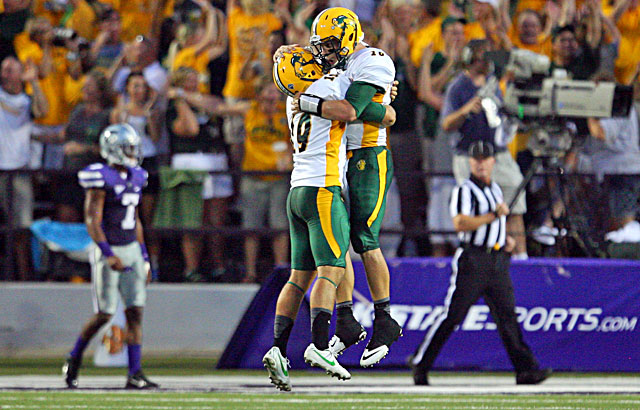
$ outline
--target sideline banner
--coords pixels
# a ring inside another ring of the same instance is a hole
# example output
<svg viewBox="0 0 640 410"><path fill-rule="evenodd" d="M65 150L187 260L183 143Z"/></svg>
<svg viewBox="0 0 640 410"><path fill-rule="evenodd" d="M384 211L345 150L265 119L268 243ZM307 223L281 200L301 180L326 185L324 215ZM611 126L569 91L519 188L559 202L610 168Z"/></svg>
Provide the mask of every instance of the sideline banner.
<svg viewBox="0 0 640 410"><path fill-rule="evenodd" d="M619 260L559 259L532 258L527 261L513 261L511 271L516 299L518 319L523 329L524 337L542 366L562 370L587 371L640 371L640 330L637 322L640 312L640 262ZM442 310L450 278L450 258L399 258L390 260L392 315L403 327L404 336L391 349L390 354L376 367L405 367L408 359ZM471 309L463 322L446 343L434 365L435 369L513 370L485 302L481 298ZM261 356L272 346L273 312L277 295L260 311L266 314L261 319L254 316L248 322L261 328L261 336L243 342L248 354L237 356L237 363L227 363L227 367L261 368ZM362 264L355 262L356 278L356 292L354 296L354 313L371 337L373 310ZM308 368L301 357L310 339L309 320L304 318L305 326L294 326L288 353L293 368ZM340 358L340 363L350 367L359 367L359 359L367 341L347 350Z"/></svg>

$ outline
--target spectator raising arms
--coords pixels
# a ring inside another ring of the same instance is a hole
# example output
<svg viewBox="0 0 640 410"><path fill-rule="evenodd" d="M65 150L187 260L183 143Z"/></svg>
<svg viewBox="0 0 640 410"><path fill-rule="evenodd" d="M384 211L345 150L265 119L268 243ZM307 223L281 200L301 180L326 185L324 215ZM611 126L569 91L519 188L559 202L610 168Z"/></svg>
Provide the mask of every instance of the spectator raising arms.
<svg viewBox="0 0 640 410"><path fill-rule="evenodd" d="M226 34L222 31L227 29L224 25L224 17L221 11L213 7L205 0L198 1L205 15L205 24L201 25L196 22L183 23L180 27L184 33L184 41L183 48L176 55L172 63L172 72L181 67L189 67L195 69L199 75L199 91L206 93L210 93L210 78L208 70L209 61L216 58L222 54L226 46Z"/></svg>
<svg viewBox="0 0 640 410"><path fill-rule="evenodd" d="M166 118L166 125L169 132L172 157L171 164L173 170L228 171L228 160L223 139L217 122L211 119L212 109L220 102L218 98L201 94L198 90L198 74L193 68L181 67L171 74L171 87L168 92L169 102ZM225 174L207 175L203 181L201 194L204 201L203 220L192 220L194 212L188 209L181 210L184 216L180 221L188 227L200 227L204 223L213 227L222 227L226 221L228 201L233 193L231 177ZM209 275L203 275L198 272L201 256L201 240L195 235L189 233L182 235L182 250L185 264L184 279L196 282L207 280ZM212 257L214 266L213 275L221 274L224 270L224 245L222 235L214 234L207 243Z"/></svg>
<svg viewBox="0 0 640 410"><path fill-rule="evenodd" d="M107 9L99 16L99 31L94 42L92 44L90 50L92 59L98 67L108 68L112 66L124 50L124 43L121 38L122 32L122 28L121 19L118 13L112 9Z"/></svg>
<svg viewBox="0 0 640 410"><path fill-rule="evenodd" d="M271 71L271 57L268 43L269 33L282 29L282 23L275 14L269 12L269 5L268 0L240 0L240 7L235 0L227 0L227 16L228 20L230 61L227 74L227 81L223 90L223 94L228 103L232 104L240 100L246 100L255 97L255 84L260 81L261 75ZM226 143L230 145L231 165L234 169L239 168L242 160L242 151L244 136L243 117L226 117L224 124L224 135ZM257 69L249 76L242 76L243 69L248 64Z"/></svg>
<svg viewBox="0 0 640 410"><path fill-rule="evenodd" d="M232 105L219 106L216 110L218 114L244 115L244 126L246 131L242 171L286 171L292 168L292 153L285 111L285 105L277 88L269 77L265 77L257 91L257 97L251 101L240 102ZM241 195L243 219L242 223L243 229L256 230L268 226L273 229L286 230L288 226L286 211L286 200L289 189L289 179L275 175L243 175L241 183ZM253 282L259 280L257 266L259 246L259 237L255 234L248 234L244 241L246 275L244 282ZM286 232L276 234L271 242L274 255L274 265L279 266L285 264L288 258L288 236Z"/></svg>
<svg viewBox="0 0 640 410"><path fill-rule="evenodd" d="M75 80L80 76L82 71L80 61L78 57L78 40L67 39L62 42L55 35L50 22L42 17L36 17L28 21L26 29L29 38L23 46L17 48L18 57L22 62L33 61L38 67L39 83L48 100L49 110L47 116L37 119L33 132L34 137L38 142L32 148L32 166L57 169L61 168L63 159L61 131L67 123L71 109L70 105L64 97L64 86L69 76Z"/></svg>

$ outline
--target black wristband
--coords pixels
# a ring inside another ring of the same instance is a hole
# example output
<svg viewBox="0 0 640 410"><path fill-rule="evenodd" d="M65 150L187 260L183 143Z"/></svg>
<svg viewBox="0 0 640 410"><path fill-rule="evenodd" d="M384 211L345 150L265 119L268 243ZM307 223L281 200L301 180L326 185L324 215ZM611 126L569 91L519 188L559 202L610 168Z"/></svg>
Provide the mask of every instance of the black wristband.
<svg viewBox="0 0 640 410"><path fill-rule="evenodd" d="M299 99L299 103L300 111L314 115L321 116L322 112L322 105L325 100L321 98L314 95L308 94L301 94Z"/></svg>

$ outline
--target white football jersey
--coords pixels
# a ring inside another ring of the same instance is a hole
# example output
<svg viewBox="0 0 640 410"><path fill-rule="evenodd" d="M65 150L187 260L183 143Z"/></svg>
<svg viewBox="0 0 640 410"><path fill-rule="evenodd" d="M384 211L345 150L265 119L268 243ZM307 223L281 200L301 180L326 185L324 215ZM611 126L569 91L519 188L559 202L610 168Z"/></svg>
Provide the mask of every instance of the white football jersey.
<svg viewBox="0 0 640 410"><path fill-rule="evenodd" d="M392 59L383 51L377 48L369 47L358 51L351 55L347 62L344 74L350 83L357 81L365 82L380 87L385 93L376 93L373 98L374 102L386 104L391 103L390 92L395 76L395 68ZM347 150L351 150L366 147L387 146L387 128L380 128L378 124L357 120L348 124L345 134L347 141Z"/></svg>
<svg viewBox="0 0 640 410"><path fill-rule="evenodd" d="M287 100L287 115L294 152L293 157L294 166L291 177L291 187L308 186L316 187L343 186L342 182L346 163L346 142L344 138L344 133L346 126L345 122L327 120L323 118L305 113L298 113L293 117L291 110L291 96ZM343 100L349 85L349 81L340 81L340 76L333 74L329 74L317 80L307 89L306 93L315 95L326 100Z"/></svg>

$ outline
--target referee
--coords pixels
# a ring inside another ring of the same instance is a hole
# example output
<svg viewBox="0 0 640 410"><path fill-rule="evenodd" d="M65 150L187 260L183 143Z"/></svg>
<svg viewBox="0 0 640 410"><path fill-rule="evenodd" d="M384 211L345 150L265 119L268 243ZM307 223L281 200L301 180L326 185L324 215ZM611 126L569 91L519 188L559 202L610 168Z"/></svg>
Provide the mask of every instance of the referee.
<svg viewBox="0 0 640 410"><path fill-rule="evenodd" d="M462 182L452 193L450 208L454 226L459 235L461 246L457 250L452 261L452 276L444 305L444 310L427 333L411 360L415 385L428 385L428 373L441 349L454 330L464 320L469 308L482 296L489 308L516 373L516 384L537 384L549 377L552 369L540 369L529 347L524 341L515 313L515 299L509 272L511 251L516 241L506 234L506 220L509 210L504 201L502 192L497 183L490 181L495 161L493 145L477 140L468 147L471 176Z"/></svg>

